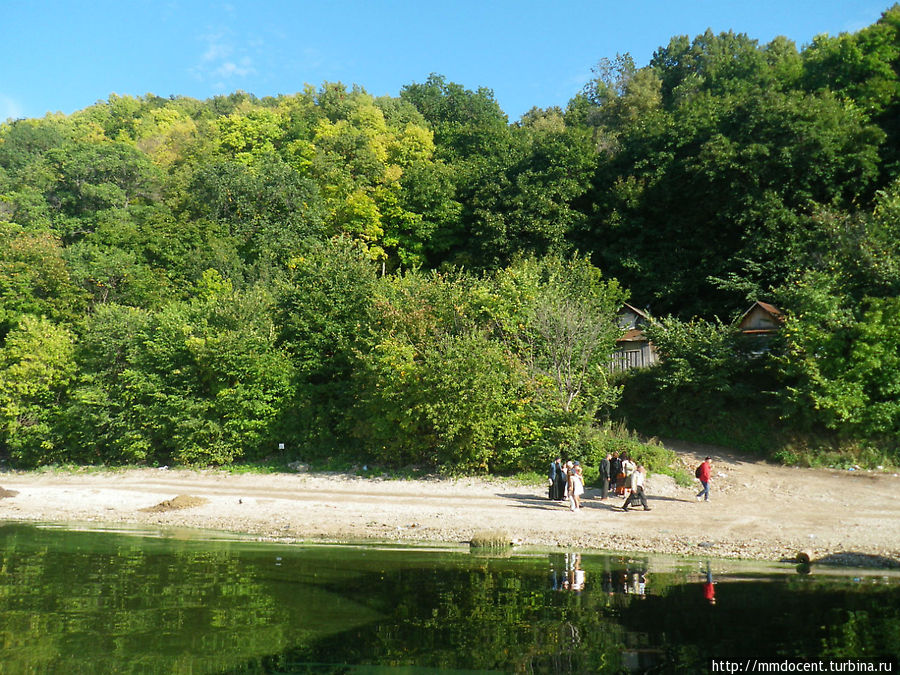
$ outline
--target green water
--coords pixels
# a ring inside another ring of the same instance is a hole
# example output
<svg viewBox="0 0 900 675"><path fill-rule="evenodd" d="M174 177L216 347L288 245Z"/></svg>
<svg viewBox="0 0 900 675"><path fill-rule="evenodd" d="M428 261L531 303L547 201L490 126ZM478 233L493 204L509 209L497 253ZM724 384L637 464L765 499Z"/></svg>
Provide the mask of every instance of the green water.
<svg viewBox="0 0 900 675"><path fill-rule="evenodd" d="M896 573L814 569L800 575L793 566L592 554L524 552L504 557L477 556L466 551L270 545L185 535L162 537L147 533L79 531L11 524L0 527L0 673L456 673L493 672L516 673L708 672L709 658L900 656L900 576Z"/></svg>

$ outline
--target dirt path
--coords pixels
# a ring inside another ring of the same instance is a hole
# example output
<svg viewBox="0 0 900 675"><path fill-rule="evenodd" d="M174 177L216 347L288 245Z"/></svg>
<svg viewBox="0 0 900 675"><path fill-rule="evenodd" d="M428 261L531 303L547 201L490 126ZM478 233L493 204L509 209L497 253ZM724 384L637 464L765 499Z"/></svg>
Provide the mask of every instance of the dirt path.
<svg viewBox="0 0 900 675"><path fill-rule="evenodd" d="M896 474L786 468L739 458L719 450L675 445L685 466L692 468L708 453L714 458L711 502L697 503L694 489L677 487L668 476L650 475L646 487L653 511L620 511L621 498L600 500L596 490L588 490L582 511L575 513L546 499L546 487L495 480L384 480L334 474L231 475L225 472L151 469L96 473L0 473L0 520L139 525L167 528L199 528L250 534L266 540L339 542L368 541L463 543L480 531L504 531L512 541L529 546L599 549L778 560L805 549L816 559L900 566L900 478ZM200 498L203 503L183 509L154 512L148 509L180 495Z"/></svg>

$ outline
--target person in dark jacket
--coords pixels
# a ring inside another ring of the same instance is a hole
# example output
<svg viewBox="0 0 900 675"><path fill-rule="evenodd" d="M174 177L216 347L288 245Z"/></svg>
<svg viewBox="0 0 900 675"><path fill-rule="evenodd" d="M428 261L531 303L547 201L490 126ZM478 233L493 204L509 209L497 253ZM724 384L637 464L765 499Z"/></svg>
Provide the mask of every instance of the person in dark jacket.
<svg viewBox="0 0 900 675"><path fill-rule="evenodd" d="M604 500L608 497L610 482L610 475L611 465L610 460L611 456L608 452L605 457L601 461L600 468L601 495L600 499Z"/></svg>
<svg viewBox="0 0 900 675"><path fill-rule="evenodd" d="M613 452L610 461L610 490L615 492L617 487L617 480L622 468L622 464L619 458L618 452Z"/></svg>
<svg viewBox="0 0 900 675"><path fill-rule="evenodd" d="M564 499L566 483L568 478L563 464L561 458L558 458L551 464L548 476L549 484L548 496L550 500L557 501L561 501Z"/></svg>

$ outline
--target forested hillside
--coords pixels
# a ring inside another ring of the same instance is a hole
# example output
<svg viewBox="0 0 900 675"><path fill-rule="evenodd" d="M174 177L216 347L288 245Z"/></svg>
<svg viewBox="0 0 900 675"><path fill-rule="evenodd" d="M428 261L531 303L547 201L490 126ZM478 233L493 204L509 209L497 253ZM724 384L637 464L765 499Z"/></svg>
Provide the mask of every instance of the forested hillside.
<svg viewBox="0 0 900 675"><path fill-rule="evenodd" d="M510 122L487 88L472 90L436 75L404 87L396 97L371 97L363 87L331 83L268 99L242 92L211 99L112 96L84 110L0 124L0 456L20 467L54 463L221 464L279 456L306 459L340 455L383 465L417 464L461 471L512 471L541 465L557 452L593 457L616 444L636 443L611 427L617 419L640 431L684 435L757 449L793 462L835 449L857 461L900 462L900 21L900 4L856 34L819 37L802 49L783 37L764 45L741 33L675 37L639 69L628 54L599 61L592 80L562 109L535 109ZM615 312L626 299L660 319L650 332L663 358L661 366L615 378L606 368L617 334ZM769 352L755 356L735 332L732 321L755 299L772 302L784 312L785 322Z"/></svg>

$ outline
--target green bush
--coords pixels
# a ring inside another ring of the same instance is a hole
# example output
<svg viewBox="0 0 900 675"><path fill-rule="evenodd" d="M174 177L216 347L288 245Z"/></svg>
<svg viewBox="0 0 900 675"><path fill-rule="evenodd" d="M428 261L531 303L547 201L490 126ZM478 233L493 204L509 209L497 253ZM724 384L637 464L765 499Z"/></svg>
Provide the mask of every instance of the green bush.
<svg viewBox="0 0 900 675"><path fill-rule="evenodd" d="M0 447L17 463L28 467L67 460L66 447L59 433L59 420L76 373L74 354L74 337L71 332L45 319L25 315L0 347Z"/></svg>
<svg viewBox="0 0 900 675"><path fill-rule="evenodd" d="M675 452L666 448L655 438L645 440L622 424L611 423L599 428L595 428L585 449L583 464L591 470L585 469L585 475L591 477L590 482L596 481L599 475L600 461L608 454L616 452L621 456L625 452L637 465L643 465L649 473L661 473L673 476L679 483L684 481L683 471L674 466L677 456Z"/></svg>

